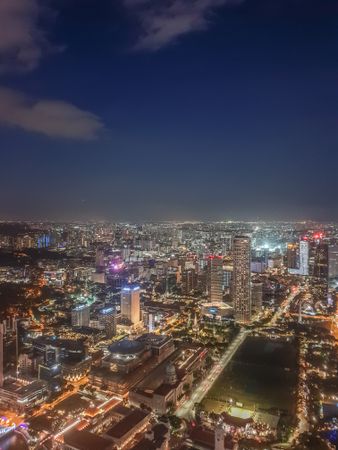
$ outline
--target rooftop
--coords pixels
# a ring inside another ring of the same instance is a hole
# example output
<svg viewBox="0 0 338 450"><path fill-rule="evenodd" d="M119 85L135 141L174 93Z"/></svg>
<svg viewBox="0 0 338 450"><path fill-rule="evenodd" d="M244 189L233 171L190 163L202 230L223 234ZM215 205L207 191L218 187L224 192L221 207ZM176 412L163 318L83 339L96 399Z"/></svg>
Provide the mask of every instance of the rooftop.
<svg viewBox="0 0 338 450"><path fill-rule="evenodd" d="M117 342L109 346L109 351L114 354L128 355L129 354L137 354L142 352L145 348L145 344L137 340L134 340L124 339L122 340Z"/></svg>
<svg viewBox="0 0 338 450"><path fill-rule="evenodd" d="M139 409L136 409L126 417L116 424L109 430L108 429L107 435L117 439L121 439L121 438L135 427L147 417L150 414Z"/></svg>
<svg viewBox="0 0 338 450"><path fill-rule="evenodd" d="M81 431L72 429L72 430L67 432L64 436L64 443L79 450L107 450L112 448L111 442L106 439L84 430Z"/></svg>
<svg viewBox="0 0 338 450"><path fill-rule="evenodd" d="M10 392L19 396L24 397L34 393L35 392L45 388L46 384L44 381L35 380L29 383L25 383L13 378L6 378L1 389L5 391Z"/></svg>
<svg viewBox="0 0 338 450"><path fill-rule="evenodd" d="M171 340L171 337L166 335L159 335L152 333L146 333L148 334L144 334L137 339L139 342L143 342L148 344L152 346L153 347L160 347L165 344Z"/></svg>
<svg viewBox="0 0 338 450"><path fill-rule="evenodd" d="M206 447L207 448L214 449L215 443L215 435L214 431L199 427L193 429L190 434L190 437L193 442ZM234 444L232 439L229 435L224 437L224 442L225 448L230 449L234 447Z"/></svg>

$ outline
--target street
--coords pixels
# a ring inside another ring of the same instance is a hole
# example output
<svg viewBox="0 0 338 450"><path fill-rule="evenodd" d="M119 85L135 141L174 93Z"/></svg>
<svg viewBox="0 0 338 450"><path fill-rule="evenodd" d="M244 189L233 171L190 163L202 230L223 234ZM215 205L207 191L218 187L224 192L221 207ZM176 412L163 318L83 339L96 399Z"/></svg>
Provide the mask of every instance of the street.
<svg viewBox="0 0 338 450"><path fill-rule="evenodd" d="M249 333L249 331L245 330L241 330L240 332L231 344L218 362L216 362L205 379L202 381L194 391L190 399L189 399L176 411L176 415L181 418L192 419L194 415L193 411L195 403L199 403L204 397L210 389L215 381L231 360L233 356L244 341Z"/></svg>

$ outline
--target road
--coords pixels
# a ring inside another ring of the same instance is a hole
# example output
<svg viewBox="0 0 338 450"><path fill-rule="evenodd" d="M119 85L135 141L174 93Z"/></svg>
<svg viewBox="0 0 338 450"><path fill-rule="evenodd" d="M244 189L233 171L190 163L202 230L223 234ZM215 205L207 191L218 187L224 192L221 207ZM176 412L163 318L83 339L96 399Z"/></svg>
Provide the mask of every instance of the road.
<svg viewBox="0 0 338 450"><path fill-rule="evenodd" d="M207 376L196 388L193 392L192 396L185 402L182 405L176 412L176 415L181 418L190 419L194 417L193 411L195 403L199 403L204 397L210 389L215 381L221 373L231 360L233 356L244 341L249 333L250 332L246 330L242 330L233 341L228 348L219 361L216 363L214 365Z"/></svg>
<svg viewBox="0 0 338 450"><path fill-rule="evenodd" d="M247 330L242 330L234 340L220 359L212 368L207 376L195 389L190 399L183 403L181 407L176 411L176 415L181 418L190 419L194 417L193 411L195 403L200 403L212 386L215 381L231 360L234 355L249 333ZM287 313L293 300L300 292L301 288L298 287L293 289L289 296L285 299L276 312L267 326L275 326L281 316Z"/></svg>
<svg viewBox="0 0 338 450"><path fill-rule="evenodd" d="M287 313L289 309L291 304L297 295L300 293L301 289L299 287L295 287L289 295L282 303L274 315L271 320L267 325L268 326L274 326L278 323L277 322L283 315Z"/></svg>
<svg viewBox="0 0 338 450"><path fill-rule="evenodd" d="M51 410L60 403L65 400L69 397L77 393L80 388L88 383L88 378L86 377L73 384L72 389L69 391L65 392L51 403L45 403L34 413L30 415L30 418L43 414L45 411L49 411Z"/></svg>

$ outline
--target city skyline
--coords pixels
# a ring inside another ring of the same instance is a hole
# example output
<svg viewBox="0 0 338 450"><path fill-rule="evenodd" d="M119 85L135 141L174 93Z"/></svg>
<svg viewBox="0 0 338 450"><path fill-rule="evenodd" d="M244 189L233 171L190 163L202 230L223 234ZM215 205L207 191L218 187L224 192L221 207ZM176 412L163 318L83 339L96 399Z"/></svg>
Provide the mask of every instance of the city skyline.
<svg viewBox="0 0 338 450"><path fill-rule="evenodd" d="M93 0L83 0L80 9L75 1L48 2L45 6L37 0L4 0L0 10L0 135L3 169L0 185L0 206L2 219L151 221L156 220L215 220L234 219L336 220L338 216L335 193L338 189L335 167L338 163L336 123L338 112L336 97L337 52L335 15L338 7L334 1L253 0L237 1L210 0L201 2L176 0L155 2L126 0L117 1L105 0L93 6Z"/></svg>
<svg viewBox="0 0 338 450"><path fill-rule="evenodd" d="M2 168L0 180L0 450L279 450L335 450L338 443L338 162L337 103L338 49L338 0L0 0L0 144Z"/></svg>
<svg viewBox="0 0 338 450"><path fill-rule="evenodd" d="M45 449L53 447L61 449L183 450L189 447L222 450L247 450L247 442L270 449L283 447L292 450L332 450L336 441L337 407L338 267L338 224L226 222L208 223L75 223L31 222L17 224L1 222L0 231L0 444L9 450Z"/></svg>

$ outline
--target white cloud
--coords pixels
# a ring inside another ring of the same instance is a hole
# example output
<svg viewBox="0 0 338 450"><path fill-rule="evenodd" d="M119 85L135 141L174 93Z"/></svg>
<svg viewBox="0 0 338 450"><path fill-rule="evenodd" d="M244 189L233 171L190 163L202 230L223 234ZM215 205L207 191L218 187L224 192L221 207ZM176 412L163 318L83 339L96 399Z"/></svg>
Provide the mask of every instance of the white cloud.
<svg viewBox="0 0 338 450"><path fill-rule="evenodd" d="M101 120L92 113L82 110L71 104L63 101L43 100L34 101L20 92L0 87L0 124L4 126L19 128L27 131L40 133L52 137L89 140L95 138L97 134L103 127Z"/></svg>
<svg viewBox="0 0 338 450"><path fill-rule="evenodd" d="M124 4L131 12L135 14L140 24L141 30L138 41L136 45L136 49L140 49L156 51L162 47L167 45L174 41L179 37L190 32L206 29L208 27L210 14L214 8L227 4L229 0L123 0Z"/></svg>
<svg viewBox="0 0 338 450"><path fill-rule="evenodd" d="M22 70L31 70L35 68L44 54L52 49L51 45L48 41L41 27L41 21L48 10L46 7L46 0L43 7L41 0L0 0L0 72L4 72Z"/></svg>

